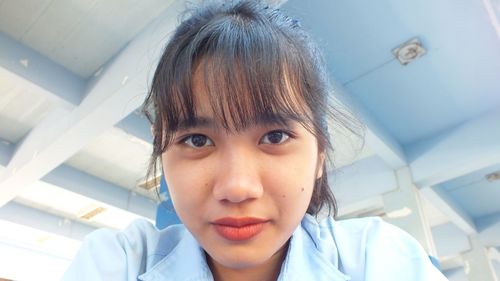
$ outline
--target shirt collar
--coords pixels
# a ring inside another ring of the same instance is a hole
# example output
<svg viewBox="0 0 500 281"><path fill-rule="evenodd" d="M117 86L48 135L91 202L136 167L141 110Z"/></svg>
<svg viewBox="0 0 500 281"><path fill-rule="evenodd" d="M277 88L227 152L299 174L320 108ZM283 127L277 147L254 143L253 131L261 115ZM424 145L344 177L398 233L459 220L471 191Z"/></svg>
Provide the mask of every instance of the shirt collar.
<svg viewBox="0 0 500 281"><path fill-rule="evenodd" d="M138 277L139 280L144 281L176 281L181 280L192 281L213 280L211 272L207 264L204 251L199 245L189 231L185 230L185 235L183 235L178 244L169 254L150 269Z"/></svg>
<svg viewBox="0 0 500 281"><path fill-rule="evenodd" d="M316 220L311 216L306 214L301 223L294 232L291 238L288 250L287 256L282 266L278 281L328 280L345 281L352 279L343 273L338 269L338 264L337 259L333 260L327 257L319 251L314 239L315 233L308 232L307 229L319 229ZM164 258L149 270L137 278L143 281L172 281L181 280L192 281L213 280L212 274L206 262L205 253L193 236L186 230L178 245ZM336 253L338 249L331 249L331 251Z"/></svg>
<svg viewBox="0 0 500 281"><path fill-rule="evenodd" d="M283 264L278 281L303 280L325 280L346 281L351 279L350 277L341 272L338 268L338 259L333 260L320 252L313 237L316 233L312 233L308 231L311 227L316 230L320 228L314 217L306 214L300 225L294 232L291 238L287 256ZM330 249L330 253L337 253L337 249Z"/></svg>

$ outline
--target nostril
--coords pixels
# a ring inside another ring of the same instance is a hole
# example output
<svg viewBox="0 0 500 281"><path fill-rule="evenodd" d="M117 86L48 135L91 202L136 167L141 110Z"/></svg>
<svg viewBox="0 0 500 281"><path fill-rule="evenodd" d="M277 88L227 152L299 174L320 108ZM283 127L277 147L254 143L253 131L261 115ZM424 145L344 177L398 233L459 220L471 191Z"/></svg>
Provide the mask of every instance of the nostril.
<svg viewBox="0 0 500 281"><path fill-rule="evenodd" d="M262 186L258 177L251 177L247 175L234 175L228 176L218 181L214 184L213 191L214 196L217 200L222 201L227 201L235 203L243 202L243 201L256 198L262 196L263 190Z"/></svg>

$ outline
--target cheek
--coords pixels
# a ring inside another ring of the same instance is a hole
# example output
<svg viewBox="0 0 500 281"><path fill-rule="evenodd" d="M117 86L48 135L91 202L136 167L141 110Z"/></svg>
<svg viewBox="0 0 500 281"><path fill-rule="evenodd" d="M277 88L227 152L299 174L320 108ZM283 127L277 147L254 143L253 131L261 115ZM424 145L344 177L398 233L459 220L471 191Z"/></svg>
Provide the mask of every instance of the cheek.
<svg viewBox="0 0 500 281"><path fill-rule="evenodd" d="M269 192L273 197L285 202L294 202L298 204L302 202L308 205L311 197L315 181L316 163L316 157L299 157L295 159L290 159L279 161L274 168L269 167L265 170L272 171L266 174L266 183L263 185L267 187L268 194Z"/></svg>
<svg viewBox="0 0 500 281"><path fill-rule="evenodd" d="M193 210L193 206L201 206L201 204L208 196L208 190L209 182L207 174L208 173L206 168L201 170L197 168L197 165L177 162L173 166L164 165L164 169L163 169L169 192L176 211L179 215L188 214L188 210ZM168 157L167 159L164 161L168 161Z"/></svg>

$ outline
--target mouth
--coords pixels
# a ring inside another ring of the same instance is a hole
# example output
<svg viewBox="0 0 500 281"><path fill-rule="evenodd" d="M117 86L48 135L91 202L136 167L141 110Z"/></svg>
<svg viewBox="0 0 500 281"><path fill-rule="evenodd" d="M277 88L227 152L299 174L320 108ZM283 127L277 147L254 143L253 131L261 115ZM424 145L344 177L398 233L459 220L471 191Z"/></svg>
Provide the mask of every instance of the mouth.
<svg viewBox="0 0 500 281"><path fill-rule="evenodd" d="M214 225L214 226L217 233L224 238L228 240L235 241L243 241L248 240L258 235L263 229L265 225L269 220L262 219L258 218L246 217L239 218L229 217L218 219L211 223Z"/></svg>

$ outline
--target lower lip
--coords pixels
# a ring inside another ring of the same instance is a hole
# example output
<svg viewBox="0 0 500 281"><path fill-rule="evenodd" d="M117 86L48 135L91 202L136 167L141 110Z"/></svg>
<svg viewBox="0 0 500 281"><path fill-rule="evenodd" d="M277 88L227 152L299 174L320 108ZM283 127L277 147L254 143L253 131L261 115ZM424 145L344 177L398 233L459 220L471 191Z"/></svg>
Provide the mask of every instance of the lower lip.
<svg viewBox="0 0 500 281"><path fill-rule="evenodd" d="M224 238L233 241L244 241L252 238L259 234L263 229L265 222L262 223L252 224L239 227L225 225L215 224L215 228L218 234Z"/></svg>

